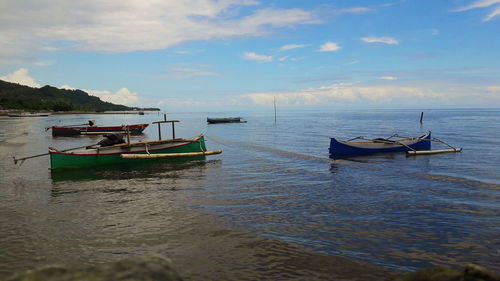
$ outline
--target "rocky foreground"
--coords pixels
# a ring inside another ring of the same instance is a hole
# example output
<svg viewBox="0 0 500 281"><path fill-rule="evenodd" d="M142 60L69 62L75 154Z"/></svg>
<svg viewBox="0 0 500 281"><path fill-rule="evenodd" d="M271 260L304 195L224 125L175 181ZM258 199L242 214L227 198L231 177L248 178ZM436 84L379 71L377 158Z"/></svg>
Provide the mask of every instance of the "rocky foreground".
<svg viewBox="0 0 500 281"><path fill-rule="evenodd" d="M15 274L4 281L96 281L176 281L183 280L173 267L169 259L156 255L145 255L92 266L47 266ZM437 267L404 274L395 277L395 281L500 281L500 277L492 273L481 267L473 265L469 265L462 269L457 269L445 267Z"/></svg>

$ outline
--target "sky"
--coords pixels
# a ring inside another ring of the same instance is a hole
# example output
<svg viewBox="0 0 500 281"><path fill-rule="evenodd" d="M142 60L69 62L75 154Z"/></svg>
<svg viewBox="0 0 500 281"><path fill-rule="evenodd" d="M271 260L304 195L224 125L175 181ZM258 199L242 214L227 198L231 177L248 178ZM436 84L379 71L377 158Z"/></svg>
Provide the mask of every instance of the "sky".
<svg viewBox="0 0 500 281"><path fill-rule="evenodd" d="M0 0L0 79L34 87L47 85L70 89L81 89L106 101L133 106L158 107L164 110L255 109L273 106L273 99L281 107L354 109L373 108L500 108L500 0L307 0L85 0L28 0L22 1Z"/></svg>

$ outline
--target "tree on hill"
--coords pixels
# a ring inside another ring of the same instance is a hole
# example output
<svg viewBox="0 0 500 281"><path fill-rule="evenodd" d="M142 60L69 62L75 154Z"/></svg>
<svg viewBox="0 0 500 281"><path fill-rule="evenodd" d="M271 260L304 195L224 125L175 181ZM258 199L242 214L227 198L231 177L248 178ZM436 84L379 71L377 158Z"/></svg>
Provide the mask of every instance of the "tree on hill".
<svg viewBox="0 0 500 281"><path fill-rule="evenodd" d="M34 110L43 110L66 111L78 110L85 111L120 111L133 110L133 108L123 105L119 105L103 101L99 98L91 95L81 90L75 90L59 89L48 85L40 88L35 88L5 81L0 80L0 106L11 109Z"/></svg>

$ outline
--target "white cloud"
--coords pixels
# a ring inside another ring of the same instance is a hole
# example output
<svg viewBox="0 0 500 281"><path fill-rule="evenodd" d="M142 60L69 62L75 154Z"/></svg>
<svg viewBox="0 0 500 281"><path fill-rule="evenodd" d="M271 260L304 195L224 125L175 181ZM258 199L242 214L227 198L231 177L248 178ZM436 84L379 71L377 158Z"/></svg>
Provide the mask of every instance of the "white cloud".
<svg viewBox="0 0 500 281"><path fill-rule="evenodd" d="M20 69L12 73L8 74L5 76L1 76L0 79L9 82L16 83L36 88L40 88L42 86L36 82L35 79L29 76L28 69L24 68L20 68Z"/></svg>
<svg viewBox="0 0 500 281"><path fill-rule="evenodd" d="M205 49L197 49L195 50L178 50L173 52L180 55L185 55L196 54L205 52Z"/></svg>
<svg viewBox="0 0 500 281"><path fill-rule="evenodd" d="M257 54L253 52L246 52L242 54L244 59L256 61L260 63L273 61L273 57L271 56Z"/></svg>
<svg viewBox="0 0 500 281"><path fill-rule="evenodd" d="M288 44L290 45L285 45L281 47L280 46L280 51L285 51L294 49L307 47L307 45L301 44Z"/></svg>
<svg viewBox="0 0 500 281"><path fill-rule="evenodd" d="M351 61L346 63L346 65L352 65L360 63L359 61L355 60L356 61Z"/></svg>
<svg viewBox="0 0 500 281"><path fill-rule="evenodd" d="M389 76L384 76L379 78L382 80L397 80L397 77Z"/></svg>
<svg viewBox="0 0 500 281"><path fill-rule="evenodd" d="M105 101L117 104L128 105L136 105L136 104L138 100L138 94L133 92L132 92L126 88L122 88L115 92L105 91L88 90L89 95L90 94L98 97Z"/></svg>
<svg viewBox="0 0 500 281"><path fill-rule="evenodd" d="M362 37L361 40L368 43L382 43L391 45L395 45L399 44L399 41L391 37Z"/></svg>
<svg viewBox="0 0 500 281"><path fill-rule="evenodd" d="M326 43L320 46L319 52L334 52L340 50L341 48L340 46L333 42L326 42Z"/></svg>
<svg viewBox="0 0 500 281"><path fill-rule="evenodd" d="M433 28L431 29L430 30L431 34L435 36L439 34L439 30L434 28Z"/></svg>
<svg viewBox="0 0 500 281"><path fill-rule="evenodd" d="M173 1L151 0L138 1L134 0L109 0L104 3L98 0L78 1L54 0L40 0L38 1L3 1L0 22L0 47L1 61L6 62L11 57L26 57L39 51L68 48L75 48L80 50L117 53L144 50L164 49L187 41L221 39L242 36L248 37L266 35L280 28L288 28L303 24L316 24L321 22L313 12L301 9L277 9L267 8L256 1L242 0L191 0ZM253 12L243 14L241 7L254 6Z"/></svg>
<svg viewBox="0 0 500 281"><path fill-rule="evenodd" d="M460 12L467 11L472 9L481 8L485 8L493 6L495 7L493 11L486 16L483 20L484 21L488 21L500 15L500 0L477 0L472 3L471 4L454 10L456 12Z"/></svg>
<svg viewBox="0 0 500 281"><path fill-rule="evenodd" d="M139 98L137 93L132 92L126 88L122 88L117 91L113 92L106 90L96 90L80 89L90 95L98 97L102 100L108 102L124 105L131 106L137 105ZM77 90L69 85L64 85L59 88L70 90Z"/></svg>
<svg viewBox="0 0 500 281"><path fill-rule="evenodd" d="M500 3L500 0L477 0L471 4L457 9L455 11L459 12L477 8L483 8L491 6Z"/></svg>
<svg viewBox="0 0 500 281"><path fill-rule="evenodd" d="M197 68L194 67L196 66L190 66L178 65L180 66L171 67L166 74L162 75L159 75L159 78L164 78L177 80L178 79L185 79L194 77L209 76L213 76L217 75L217 73L200 69L200 67L205 67L203 66L197 66Z"/></svg>
<svg viewBox="0 0 500 281"><path fill-rule="evenodd" d="M484 18L484 21L488 21L494 18L495 17L500 15L500 6L498 7Z"/></svg>
<svg viewBox="0 0 500 281"><path fill-rule="evenodd" d="M359 14L368 12L373 10L372 9L367 7L354 7L352 8L348 8L335 10L334 12L337 14Z"/></svg>
<svg viewBox="0 0 500 281"><path fill-rule="evenodd" d="M491 92L499 94L499 99L500 97L500 85L498 86L491 86L487 87L487 90Z"/></svg>
<svg viewBox="0 0 500 281"><path fill-rule="evenodd" d="M53 61L35 61L33 64L37 66L47 66L55 64L55 62Z"/></svg>
<svg viewBox="0 0 500 281"><path fill-rule="evenodd" d="M77 88L72 87L68 85L63 85L59 87L60 89L71 90L77 90Z"/></svg>
<svg viewBox="0 0 500 281"><path fill-rule="evenodd" d="M280 57L276 59L281 62L282 62L287 60L288 58L288 56L283 56L285 57Z"/></svg>

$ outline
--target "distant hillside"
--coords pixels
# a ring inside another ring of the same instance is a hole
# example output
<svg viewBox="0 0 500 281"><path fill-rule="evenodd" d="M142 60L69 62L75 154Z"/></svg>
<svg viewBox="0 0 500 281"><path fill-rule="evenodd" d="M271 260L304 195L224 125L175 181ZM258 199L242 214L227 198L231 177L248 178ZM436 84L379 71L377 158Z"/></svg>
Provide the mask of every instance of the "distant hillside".
<svg viewBox="0 0 500 281"><path fill-rule="evenodd" d="M48 85L40 88L34 88L0 80L0 106L9 109L38 110L71 111L75 110L90 111L123 111L137 109L120 105L102 101L99 97L92 96L81 90L73 90L59 89Z"/></svg>

